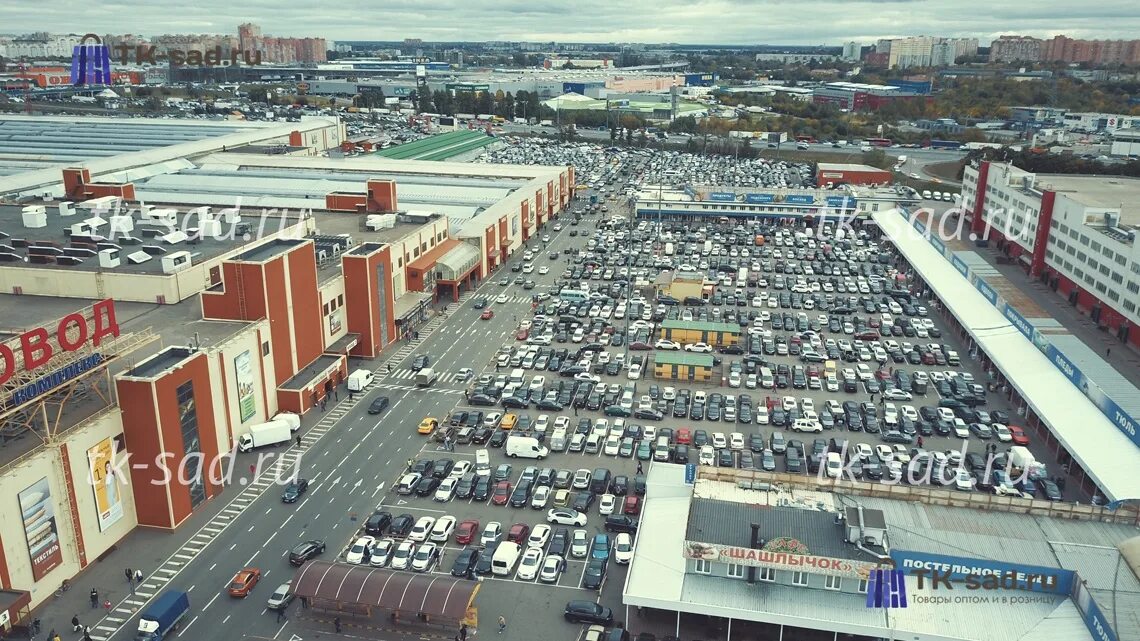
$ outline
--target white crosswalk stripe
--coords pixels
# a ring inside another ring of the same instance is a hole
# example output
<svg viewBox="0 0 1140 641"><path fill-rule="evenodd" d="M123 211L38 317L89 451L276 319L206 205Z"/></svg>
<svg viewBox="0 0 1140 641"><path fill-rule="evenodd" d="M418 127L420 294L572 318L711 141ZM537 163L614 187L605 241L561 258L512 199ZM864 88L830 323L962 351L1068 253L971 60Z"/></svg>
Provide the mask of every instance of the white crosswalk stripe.
<svg viewBox="0 0 1140 641"><path fill-rule="evenodd" d="M388 377L389 379L406 380L414 380L416 372L408 368L400 368L393 371ZM439 374L438 381L443 383L456 382L462 382L462 377L456 372L445 372Z"/></svg>

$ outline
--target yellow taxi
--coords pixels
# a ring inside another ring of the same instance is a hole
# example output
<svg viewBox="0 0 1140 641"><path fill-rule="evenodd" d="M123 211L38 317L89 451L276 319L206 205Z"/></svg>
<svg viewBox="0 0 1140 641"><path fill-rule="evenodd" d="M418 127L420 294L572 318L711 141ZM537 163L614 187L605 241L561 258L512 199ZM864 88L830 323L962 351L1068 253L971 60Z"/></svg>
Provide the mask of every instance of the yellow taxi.
<svg viewBox="0 0 1140 641"><path fill-rule="evenodd" d="M506 413L503 417L500 424L501 429L506 430L512 430L516 426L518 419L517 415L513 413Z"/></svg>
<svg viewBox="0 0 1140 641"><path fill-rule="evenodd" d="M438 420L430 417L425 417L418 426L418 433L420 434L429 435L433 433L439 424Z"/></svg>

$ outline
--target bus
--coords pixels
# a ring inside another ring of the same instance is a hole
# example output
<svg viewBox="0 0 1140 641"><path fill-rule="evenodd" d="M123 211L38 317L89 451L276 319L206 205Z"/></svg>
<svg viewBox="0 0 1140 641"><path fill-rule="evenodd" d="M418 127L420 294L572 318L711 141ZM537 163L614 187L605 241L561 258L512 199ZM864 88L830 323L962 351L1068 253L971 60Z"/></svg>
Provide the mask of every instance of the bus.
<svg viewBox="0 0 1140 641"><path fill-rule="evenodd" d="M865 140L865 144L875 147L888 147L892 146L893 142L891 139L883 138L869 138Z"/></svg>
<svg viewBox="0 0 1140 641"><path fill-rule="evenodd" d="M590 292L585 290L563 289L559 292L558 297L562 300L572 302L579 302L588 300L590 296Z"/></svg>

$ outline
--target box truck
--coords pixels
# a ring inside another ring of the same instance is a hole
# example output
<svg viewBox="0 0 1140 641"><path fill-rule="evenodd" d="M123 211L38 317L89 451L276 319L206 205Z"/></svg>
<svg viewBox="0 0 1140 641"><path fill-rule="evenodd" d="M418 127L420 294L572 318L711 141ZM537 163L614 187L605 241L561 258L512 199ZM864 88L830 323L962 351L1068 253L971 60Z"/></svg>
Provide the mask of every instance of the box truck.
<svg viewBox="0 0 1140 641"><path fill-rule="evenodd" d="M545 459L549 453L549 449L542 445L536 437L524 436L512 436L507 438L504 450L507 456L512 458L516 458L520 457L524 458Z"/></svg>
<svg viewBox="0 0 1140 641"><path fill-rule="evenodd" d="M177 628L180 621L190 612L189 595L185 592L171 590L163 594L151 605L143 611L138 626L138 630L135 641L159 641L165 637L167 633Z"/></svg>
<svg viewBox="0 0 1140 641"><path fill-rule="evenodd" d="M292 430L289 422L285 420L274 420L251 426L249 433L239 436L238 449L242 452L248 452L255 448L271 446L287 442L292 439Z"/></svg>
<svg viewBox="0 0 1140 641"><path fill-rule="evenodd" d="M438 373L431 368L424 368L415 373L415 385L418 387L428 387L438 379Z"/></svg>

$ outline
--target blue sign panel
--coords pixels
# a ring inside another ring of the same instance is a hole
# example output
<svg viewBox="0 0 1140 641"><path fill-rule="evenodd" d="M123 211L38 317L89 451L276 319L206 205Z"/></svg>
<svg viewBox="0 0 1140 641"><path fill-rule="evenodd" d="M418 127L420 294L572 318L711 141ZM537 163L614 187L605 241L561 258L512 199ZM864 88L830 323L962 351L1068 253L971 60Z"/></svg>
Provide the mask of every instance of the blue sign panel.
<svg viewBox="0 0 1140 641"><path fill-rule="evenodd" d="M1122 432L1138 447L1140 447L1140 421L1121 408L1113 399L1107 396L1101 388L1085 376L1081 370L1059 350L1054 345L1048 344L1045 351L1047 357L1071 382L1074 386L1081 390L1098 409ZM1120 498L1133 498L1131 497L1116 497Z"/></svg>
<svg viewBox="0 0 1140 641"><path fill-rule="evenodd" d="M1118 638L1107 619L1103 614L1096 603L1090 596L1084 614L1084 621L1093 638L1097 641L1118 641Z"/></svg>
<svg viewBox="0 0 1140 641"><path fill-rule="evenodd" d="M707 200L717 202L735 202L737 198L736 194L731 192L710 192L708 195Z"/></svg>
<svg viewBox="0 0 1140 641"><path fill-rule="evenodd" d="M956 256L952 256L951 261L952 265L964 276L968 276L969 269L966 263Z"/></svg>
<svg viewBox="0 0 1140 641"><path fill-rule="evenodd" d="M96 353L50 373L15 391L12 396L13 403L18 405L24 403L53 390L67 382L100 365L104 359L102 354Z"/></svg>
<svg viewBox="0 0 1140 641"><path fill-rule="evenodd" d="M689 485L693 485L695 483L697 467L696 464L689 463L685 465L685 483Z"/></svg>
<svg viewBox="0 0 1140 641"><path fill-rule="evenodd" d="M854 198L847 196L826 196L826 203L829 207L850 208L854 208L856 203Z"/></svg>
<svg viewBox="0 0 1140 641"><path fill-rule="evenodd" d="M774 194L746 194L745 199L747 203L759 204L774 203Z"/></svg>
<svg viewBox="0 0 1140 641"><path fill-rule="evenodd" d="M996 305L997 303L997 294L983 279L979 278L975 281L975 285L979 292L983 294L991 304Z"/></svg>
<svg viewBox="0 0 1140 641"><path fill-rule="evenodd" d="M892 550L890 554L898 569L909 575L924 576L924 589L941 590L963 590L980 591L987 590L987 577L996 577L1002 589L1010 589L1067 595L1071 593L1074 575L1073 571L1064 569L1002 562L986 559L978 559L903 550ZM947 588L944 583L940 583L943 579L957 585Z"/></svg>
<svg viewBox="0 0 1140 641"><path fill-rule="evenodd" d="M1033 339L1034 329L1032 325L1018 312L1008 304L1005 304L1003 312L1006 318L1024 335L1031 340Z"/></svg>
<svg viewBox="0 0 1140 641"><path fill-rule="evenodd" d="M939 254L944 256L946 252L946 248L944 243L938 238L934 235L931 235L929 239L930 243L939 253Z"/></svg>
<svg viewBox="0 0 1140 641"><path fill-rule="evenodd" d="M789 195L785 197L785 202L791 204L814 204L814 196L808 195Z"/></svg>
<svg viewBox="0 0 1140 641"><path fill-rule="evenodd" d="M1116 402L1106 396L1103 396L1103 402L1097 404L1109 419L1115 425L1131 439L1140 448L1140 423L1132 416L1119 407ZM1094 403L1098 400L1094 398Z"/></svg>

